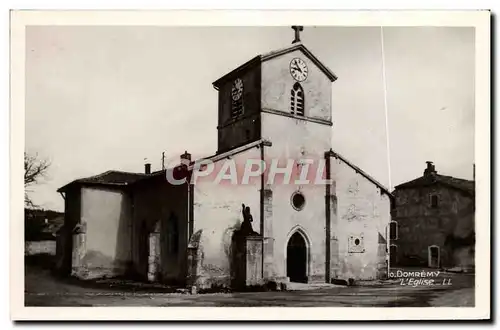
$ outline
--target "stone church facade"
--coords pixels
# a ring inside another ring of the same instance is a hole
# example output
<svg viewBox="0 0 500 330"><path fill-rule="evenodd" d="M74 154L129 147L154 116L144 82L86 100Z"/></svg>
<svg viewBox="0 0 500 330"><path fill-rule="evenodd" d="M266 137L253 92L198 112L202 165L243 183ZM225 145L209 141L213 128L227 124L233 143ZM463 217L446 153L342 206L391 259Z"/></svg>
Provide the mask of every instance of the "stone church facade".
<svg viewBox="0 0 500 330"><path fill-rule="evenodd" d="M294 42L290 47L255 57L213 83L219 95L218 120L218 149L214 155L203 160L214 164L216 174L231 168L229 162L238 170L251 164L280 164L273 169L278 173L289 165L293 174L302 173L305 159L325 166L318 171L326 180L319 184L308 182L302 178L291 183L269 180L272 170L253 175L247 184L232 184L231 180L217 181L211 175L192 182L200 160L192 160L190 153L181 154L179 166L152 173L148 164L144 173L109 171L93 177L76 180L59 189L65 200L65 225L58 239L58 267L63 272L86 278L108 276L133 276L146 280L201 287L258 285L267 281L322 282L377 279L387 276L388 246L386 239L389 227L392 196L387 189L331 148L332 129L331 88L337 77L300 42ZM169 177L180 181L187 179L183 184L173 184Z"/></svg>

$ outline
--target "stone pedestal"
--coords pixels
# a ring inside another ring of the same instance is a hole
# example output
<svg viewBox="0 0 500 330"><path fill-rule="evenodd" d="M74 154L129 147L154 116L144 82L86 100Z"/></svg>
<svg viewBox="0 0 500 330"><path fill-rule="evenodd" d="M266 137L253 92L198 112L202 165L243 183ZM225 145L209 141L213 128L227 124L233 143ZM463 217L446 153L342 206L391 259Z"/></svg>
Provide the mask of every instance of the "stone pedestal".
<svg viewBox="0 0 500 330"><path fill-rule="evenodd" d="M261 236L240 236L236 235L233 239L233 267L234 269L232 281L232 286L236 288L242 288L247 286L260 285L263 283L263 261L262 257L263 239Z"/></svg>
<svg viewBox="0 0 500 330"><path fill-rule="evenodd" d="M256 236L250 236L246 238L246 255L245 253L246 279L245 283L247 286L256 285L262 283L263 277L263 262L262 257L263 241L262 237Z"/></svg>

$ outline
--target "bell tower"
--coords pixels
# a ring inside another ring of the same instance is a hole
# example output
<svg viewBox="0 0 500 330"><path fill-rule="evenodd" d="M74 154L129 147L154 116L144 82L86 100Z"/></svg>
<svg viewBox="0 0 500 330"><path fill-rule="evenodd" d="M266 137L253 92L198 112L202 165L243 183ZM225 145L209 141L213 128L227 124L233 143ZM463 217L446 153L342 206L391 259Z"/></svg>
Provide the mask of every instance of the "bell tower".
<svg viewBox="0 0 500 330"><path fill-rule="evenodd" d="M277 142L297 129L304 132L295 132L293 139L300 138L308 138L312 130L324 131L322 138L316 137L326 143L320 143L325 151L330 149L332 119L331 112L331 83L338 78L324 65L302 44L300 33L304 30L302 26L292 26L294 33L294 39L291 46L257 56L225 75L213 83L214 88L219 91L218 114L218 154L259 139L265 138Z"/></svg>
<svg viewBox="0 0 500 330"><path fill-rule="evenodd" d="M218 148L217 153L221 153L256 140L260 139L260 103L261 69L260 57L258 56L227 74L213 83L214 88L219 91L218 100Z"/></svg>

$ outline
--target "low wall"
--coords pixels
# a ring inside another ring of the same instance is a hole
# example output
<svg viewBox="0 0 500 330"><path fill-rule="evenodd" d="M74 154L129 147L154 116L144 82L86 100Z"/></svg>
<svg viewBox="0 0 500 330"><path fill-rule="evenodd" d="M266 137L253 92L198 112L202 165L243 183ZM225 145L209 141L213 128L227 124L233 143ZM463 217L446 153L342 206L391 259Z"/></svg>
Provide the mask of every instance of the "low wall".
<svg viewBox="0 0 500 330"><path fill-rule="evenodd" d="M30 255L45 254L56 255L56 241L54 240L47 240L43 241L32 241L26 242L25 247L25 255Z"/></svg>

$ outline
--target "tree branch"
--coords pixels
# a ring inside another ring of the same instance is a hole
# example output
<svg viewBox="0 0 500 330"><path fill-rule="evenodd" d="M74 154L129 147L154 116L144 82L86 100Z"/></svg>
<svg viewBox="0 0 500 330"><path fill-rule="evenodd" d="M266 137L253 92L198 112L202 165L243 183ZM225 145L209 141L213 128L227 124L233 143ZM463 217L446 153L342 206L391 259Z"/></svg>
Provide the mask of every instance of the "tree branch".
<svg viewBox="0 0 500 330"><path fill-rule="evenodd" d="M24 156L24 165L25 171L24 175L25 195L25 205L33 207L35 206L30 198L26 187L39 182L40 178L45 177L50 166L51 165L49 161L44 159L39 159L37 156L39 155L28 155L25 151Z"/></svg>

